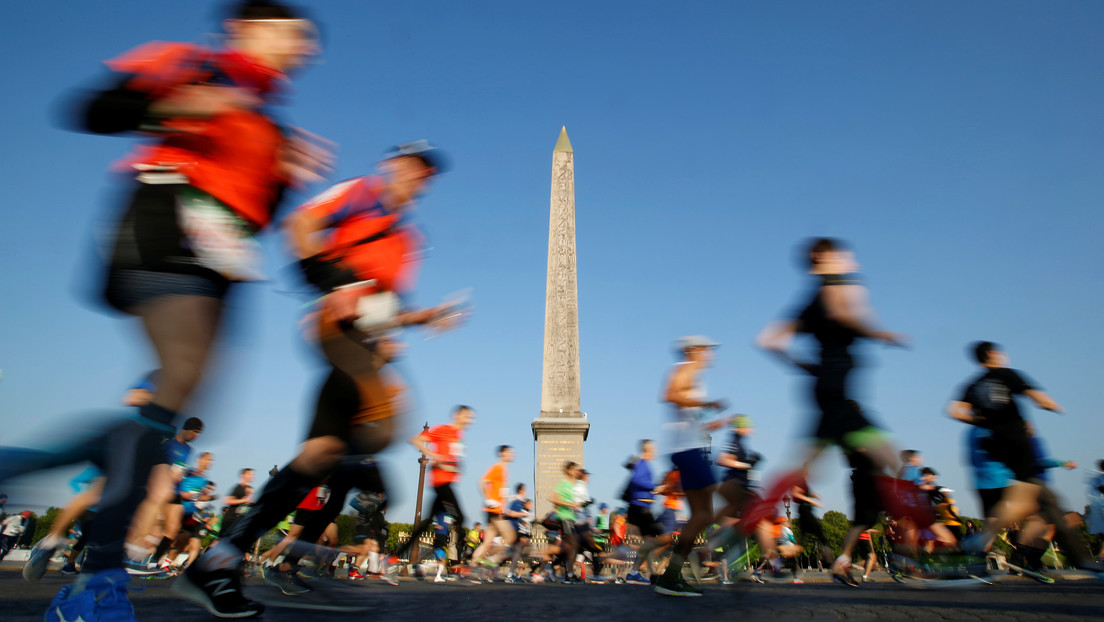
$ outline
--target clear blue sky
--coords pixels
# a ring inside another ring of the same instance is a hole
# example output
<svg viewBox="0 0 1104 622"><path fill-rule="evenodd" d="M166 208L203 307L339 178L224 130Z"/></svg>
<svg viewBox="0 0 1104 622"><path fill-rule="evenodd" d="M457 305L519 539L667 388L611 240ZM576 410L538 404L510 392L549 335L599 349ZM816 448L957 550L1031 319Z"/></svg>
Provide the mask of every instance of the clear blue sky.
<svg viewBox="0 0 1104 622"><path fill-rule="evenodd" d="M449 151L455 166L424 200L419 213L432 245L416 298L425 305L461 288L474 287L476 313L463 330L430 340L413 331L404 367L420 402L406 429L444 421L453 403L469 403L479 409L462 494L470 513L478 508L474 481L493 461L493 445L509 443L519 448L512 479L532 479L531 421L539 412L550 158L561 125L566 125L575 149L583 407L593 422L586 454L595 497L613 501L626 474L619 466L641 436L658 436L663 409L657 400L675 337L703 332L725 343L707 380L712 391L758 421L753 446L778 466L809 411L801 380L750 346L760 327L793 305L806 283L793 261L795 243L808 235L837 235L853 242L884 324L913 338L911 351L872 349L859 397L909 447L922 450L970 515L978 508L961 464L963 426L944 417L945 404L974 372L963 347L975 338L993 339L1068 410L1068 414L1032 413L1053 454L1089 465L1104 456L1098 391L1102 366L1104 142L1103 4L1079 2L916 3L912 2L568 2L545 8L534 3L314 2L326 34L325 57L300 75L285 117L341 144L335 181L367 172L389 144L426 137ZM100 62L148 40L209 41L213 2L14 2L0 48L9 65L0 114L5 206L0 212L3 300L0 304L0 439L6 444L72 427L88 410L112 406L128 384L153 364L132 323L103 314L85 302L97 279L94 238L117 206L118 189L104 171L128 149L128 139L74 134L58 127L58 104L70 89L97 84L106 74ZM270 283L243 287L226 330L226 346L196 413L209 427L195 448L216 453L215 479L225 491L242 465L264 470L288 461L305 428L320 371L294 330L300 299L278 293L291 287L281 240L268 236ZM399 496L392 520L410 520L416 480L416 452L405 444L388 452L390 483ZM831 508L847 509L844 471L831 459L820 481ZM1083 470L1055 475L1067 505L1080 509L1084 499ZM61 487L35 491L41 502L62 502Z"/></svg>

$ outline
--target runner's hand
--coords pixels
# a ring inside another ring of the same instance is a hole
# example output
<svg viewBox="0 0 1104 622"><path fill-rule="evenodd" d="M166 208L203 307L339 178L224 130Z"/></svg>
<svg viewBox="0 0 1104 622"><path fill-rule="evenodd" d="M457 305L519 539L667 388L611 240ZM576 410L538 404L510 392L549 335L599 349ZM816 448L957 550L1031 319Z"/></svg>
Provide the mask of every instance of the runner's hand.
<svg viewBox="0 0 1104 622"><path fill-rule="evenodd" d="M887 345L899 347L908 347L910 343L907 335L885 331L878 331L872 334L874 339L881 341Z"/></svg>
<svg viewBox="0 0 1104 622"><path fill-rule="evenodd" d="M332 142L300 128L293 127L291 136L285 140L279 155L278 167L285 178L293 184L300 185L322 181L333 170L335 159Z"/></svg>

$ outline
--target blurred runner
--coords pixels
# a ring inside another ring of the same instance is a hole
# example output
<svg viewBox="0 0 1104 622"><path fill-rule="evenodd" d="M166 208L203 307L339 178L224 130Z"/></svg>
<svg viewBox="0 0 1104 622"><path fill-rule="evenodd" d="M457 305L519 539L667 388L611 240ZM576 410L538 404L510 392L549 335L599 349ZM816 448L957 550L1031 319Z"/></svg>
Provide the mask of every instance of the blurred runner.
<svg viewBox="0 0 1104 622"><path fill-rule="evenodd" d="M400 299L412 292L422 239L409 218L418 198L444 166L444 156L425 141L402 144L388 151L379 164L382 176L361 177L338 184L296 209L286 222L290 244L306 280L323 295L305 325L330 366L329 375L320 390L310 429L295 458L268 481L252 509L176 582L173 587L215 615L225 617L251 617L264 609L242 596L240 570L244 553L326 478L339 472L343 459L373 457L392 443L406 407L385 368L394 355L387 332L411 325L432 323L445 328L461 314L451 305L416 310L402 304Z"/></svg>
<svg viewBox="0 0 1104 622"><path fill-rule="evenodd" d="M1059 413L1063 410L1054 400L1015 370L1008 368L1008 356L997 344L987 341L973 343L972 354L982 370L981 375L970 382L957 400L952 401L948 409L949 416L965 423L987 429L992 433L981 441L981 446L990 457L1006 466L1012 473L1013 481L1005 489L1000 501L993 510L993 518L982 532L965 540L962 548L973 555L981 554L989 548L998 531L1037 512L1057 530L1055 536L1076 568L1104 578L1104 569L1084 554L1086 548L1078 535L1066 522L1057 497L1040 476L1041 471L1027 425L1018 408L1016 396L1027 396L1039 408Z"/></svg>
<svg viewBox="0 0 1104 622"><path fill-rule="evenodd" d="M709 455L711 444L709 433L718 430L724 425L723 421L708 421L704 419L708 410L722 411L725 407L725 402L708 399L705 386L701 378L704 372L711 364L717 344L703 335L681 338L675 346L681 360L671 369L662 400L670 405L671 419L664 425L668 438L671 463L680 473L682 491L689 506L690 515L682 530L664 575L656 583L655 590L658 594L677 596L701 596L701 591L687 582L683 577L682 571L696 539L714 520L712 497L717 485Z"/></svg>
<svg viewBox="0 0 1104 622"><path fill-rule="evenodd" d="M897 456L888 434L870 422L850 397L850 376L856 365L852 347L861 339L869 339L895 346L904 345L904 339L901 335L876 328L873 310L869 305L868 292L856 273L858 266L853 254L841 241L831 238L820 238L812 241L807 250L809 272L818 282L806 305L792 319L770 324L759 337L759 345L786 362L814 377L813 397L819 414L810 435L813 442L798 472L793 475L795 484L806 479L816 460L830 445L839 445L848 455L859 455L880 473L895 473L897 468ZM847 585L858 585L850 575L850 553L862 532L874 524L854 524L844 540L843 550L833 563L833 574ZM799 360L791 351L793 339L799 333L809 334L819 345L818 361ZM772 507L778 501L768 496L763 503ZM793 486L789 484L781 487L786 492ZM877 516L876 510L862 514Z"/></svg>

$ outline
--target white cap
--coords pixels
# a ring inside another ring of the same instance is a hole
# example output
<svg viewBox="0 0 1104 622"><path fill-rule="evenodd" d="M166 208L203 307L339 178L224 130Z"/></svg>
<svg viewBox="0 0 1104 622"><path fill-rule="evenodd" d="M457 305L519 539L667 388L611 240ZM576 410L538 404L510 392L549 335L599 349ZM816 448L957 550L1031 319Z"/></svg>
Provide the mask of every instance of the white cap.
<svg viewBox="0 0 1104 622"><path fill-rule="evenodd" d="M720 344L703 335L696 335L679 338L676 342L676 349L681 352L694 347L705 347L714 348L719 346Z"/></svg>

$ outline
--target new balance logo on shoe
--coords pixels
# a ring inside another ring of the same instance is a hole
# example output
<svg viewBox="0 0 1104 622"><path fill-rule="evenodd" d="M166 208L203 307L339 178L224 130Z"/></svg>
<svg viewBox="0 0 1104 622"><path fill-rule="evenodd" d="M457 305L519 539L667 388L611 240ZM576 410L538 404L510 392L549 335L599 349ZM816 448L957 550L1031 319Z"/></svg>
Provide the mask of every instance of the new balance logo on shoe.
<svg viewBox="0 0 1104 622"><path fill-rule="evenodd" d="M205 585L212 597L217 597L222 595L234 593L235 591L232 587L228 587L232 584L232 579L225 578L211 581Z"/></svg>

